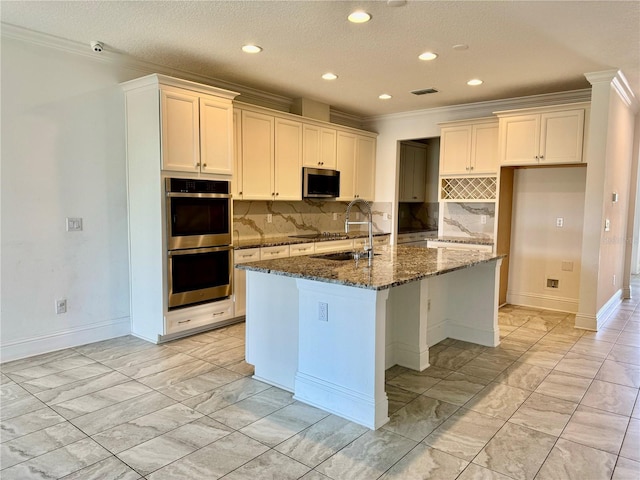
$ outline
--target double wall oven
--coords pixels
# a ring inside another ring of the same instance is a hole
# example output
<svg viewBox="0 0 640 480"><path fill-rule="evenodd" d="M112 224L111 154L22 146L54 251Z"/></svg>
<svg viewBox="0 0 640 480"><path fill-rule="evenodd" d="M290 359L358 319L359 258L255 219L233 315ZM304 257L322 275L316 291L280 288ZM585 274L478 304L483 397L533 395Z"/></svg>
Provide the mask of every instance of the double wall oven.
<svg viewBox="0 0 640 480"><path fill-rule="evenodd" d="M167 254L168 306L170 310L218 300L231 296L232 291L233 258L232 235L232 205L229 181L173 178L165 178L167 226Z"/></svg>

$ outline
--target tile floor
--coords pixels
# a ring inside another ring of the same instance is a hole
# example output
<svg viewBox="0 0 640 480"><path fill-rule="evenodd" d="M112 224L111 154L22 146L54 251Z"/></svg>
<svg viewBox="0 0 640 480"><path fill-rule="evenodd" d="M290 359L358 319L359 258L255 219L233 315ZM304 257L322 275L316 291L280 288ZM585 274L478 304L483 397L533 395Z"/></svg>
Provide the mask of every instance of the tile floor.
<svg viewBox="0 0 640 480"><path fill-rule="evenodd" d="M623 303L602 331L594 333L574 329L572 315L510 306L500 309L501 345L495 349L447 339L430 350L432 366L420 374L398 366L387 370L387 391L390 401L390 422L375 432L293 400L291 394L252 379L252 367L244 362L244 323L157 346L129 336L1 364L0 475L2 479L201 479L298 479L312 480L399 479L640 479L640 313L636 300Z"/></svg>

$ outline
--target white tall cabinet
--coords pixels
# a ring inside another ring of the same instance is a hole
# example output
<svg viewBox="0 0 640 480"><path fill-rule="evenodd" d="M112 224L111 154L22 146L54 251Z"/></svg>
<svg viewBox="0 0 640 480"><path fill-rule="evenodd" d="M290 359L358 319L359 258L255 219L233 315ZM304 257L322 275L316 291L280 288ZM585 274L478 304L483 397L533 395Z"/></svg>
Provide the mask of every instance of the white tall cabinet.
<svg viewBox="0 0 640 480"><path fill-rule="evenodd" d="M181 333L185 328L210 326L213 318L220 323L233 318L233 305L230 299L182 309L175 316L168 311L166 218L163 179L167 177L226 179L231 180L233 161L233 117L232 100L237 93L155 74L121 84L125 94L128 210L129 233L131 328L133 334L154 343ZM188 324L179 319L187 316L192 320Z"/></svg>

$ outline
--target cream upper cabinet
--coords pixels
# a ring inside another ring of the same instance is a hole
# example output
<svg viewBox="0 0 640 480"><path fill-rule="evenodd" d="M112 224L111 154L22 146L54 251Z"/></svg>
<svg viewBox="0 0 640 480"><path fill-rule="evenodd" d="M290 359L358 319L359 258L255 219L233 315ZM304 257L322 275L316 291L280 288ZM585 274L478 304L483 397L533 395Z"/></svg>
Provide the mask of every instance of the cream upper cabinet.
<svg viewBox="0 0 640 480"><path fill-rule="evenodd" d="M234 109L233 114L234 144L234 173L232 179L232 195L234 199L243 199L242 190L242 118L240 110Z"/></svg>
<svg viewBox="0 0 640 480"><path fill-rule="evenodd" d="M408 202L421 203L425 201L426 189L427 153L426 145L415 145L407 143L401 143L400 170L400 183L399 202Z"/></svg>
<svg viewBox="0 0 640 480"><path fill-rule="evenodd" d="M371 137L338 131L337 146L337 168L340 172L340 194L339 201L350 201L357 197L370 201L374 201L375 175L375 139Z"/></svg>
<svg viewBox="0 0 640 480"><path fill-rule="evenodd" d="M242 185L240 189L243 199L253 200L272 199L274 191L274 157L275 153L274 142L275 120L273 116L254 112L249 110L242 110L241 120L242 124Z"/></svg>
<svg viewBox="0 0 640 480"><path fill-rule="evenodd" d="M497 113L500 117L500 156L502 165L534 165L582 163L585 116L585 108L575 108L573 109L555 109L548 111L528 111L518 114L510 111L505 114Z"/></svg>
<svg viewBox="0 0 640 480"><path fill-rule="evenodd" d="M233 133L232 106L230 101L173 87L160 86L161 108L162 170L232 175L233 171Z"/></svg>
<svg viewBox="0 0 640 480"><path fill-rule="evenodd" d="M302 196L301 179L302 165L303 123L284 119L275 118L275 156L274 179L274 200L301 200Z"/></svg>
<svg viewBox="0 0 640 480"><path fill-rule="evenodd" d="M241 183L238 187L238 198L249 200L301 200L302 130L302 123L248 110L242 110L241 121Z"/></svg>
<svg viewBox="0 0 640 480"><path fill-rule="evenodd" d="M440 160L440 175L456 175L463 174L467 175L496 174L498 167L498 123L494 118L474 121L466 121L442 126L441 131Z"/></svg>
<svg viewBox="0 0 640 480"><path fill-rule="evenodd" d="M310 124L303 124L303 165L309 167L332 169L336 169L337 159L337 130L318 126Z"/></svg>

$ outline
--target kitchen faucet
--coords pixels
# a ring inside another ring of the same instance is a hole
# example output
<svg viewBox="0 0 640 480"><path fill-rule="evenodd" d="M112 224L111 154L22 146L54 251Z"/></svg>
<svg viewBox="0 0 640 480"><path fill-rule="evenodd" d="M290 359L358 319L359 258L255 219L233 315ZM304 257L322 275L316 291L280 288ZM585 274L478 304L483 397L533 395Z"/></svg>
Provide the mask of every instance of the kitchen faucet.
<svg viewBox="0 0 640 480"><path fill-rule="evenodd" d="M368 225L368 244L364 244L364 250L368 256L368 264L371 268L374 254L373 249L372 217L372 211L370 203L367 201L359 198L355 198L347 206L345 222L345 233L349 233L349 225ZM363 203L366 207L368 215L368 221L353 222L349 220L351 208L357 203Z"/></svg>

